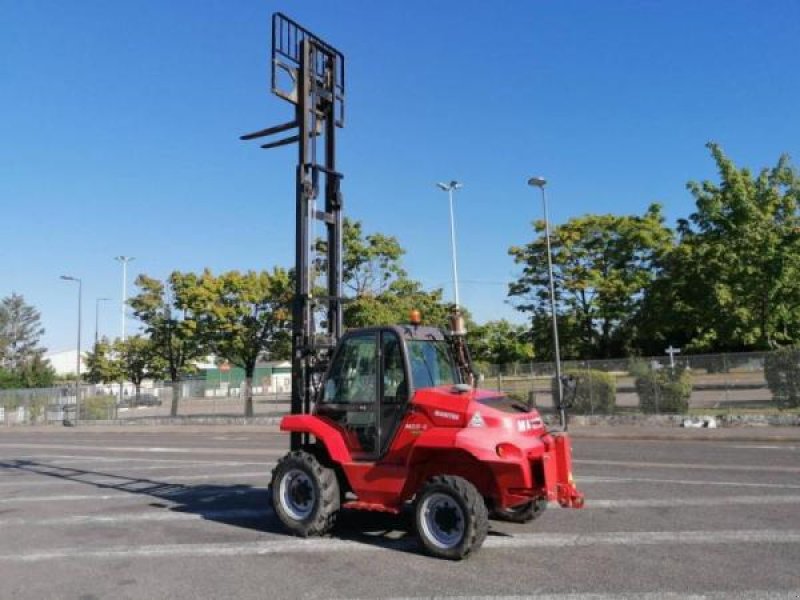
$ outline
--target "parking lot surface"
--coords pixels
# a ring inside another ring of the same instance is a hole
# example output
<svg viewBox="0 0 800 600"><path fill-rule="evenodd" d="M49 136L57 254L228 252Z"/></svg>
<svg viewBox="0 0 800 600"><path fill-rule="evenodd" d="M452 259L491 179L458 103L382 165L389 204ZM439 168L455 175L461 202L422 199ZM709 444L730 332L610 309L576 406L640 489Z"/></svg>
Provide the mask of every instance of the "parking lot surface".
<svg viewBox="0 0 800 600"><path fill-rule="evenodd" d="M272 465L285 451L288 439L277 432L247 429L139 430L100 431L78 428L32 431L12 429L0 432L0 598L307 598L534 597L567 600L714 598L800 598L800 444L730 439L711 441L577 438L574 442L576 480L588 499L581 511L552 508L532 524L516 525L495 522L483 549L458 564L422 556L405 519L353 514L344 515L331 538L301 540L285 535L269 506L266 490Z"/></svg>

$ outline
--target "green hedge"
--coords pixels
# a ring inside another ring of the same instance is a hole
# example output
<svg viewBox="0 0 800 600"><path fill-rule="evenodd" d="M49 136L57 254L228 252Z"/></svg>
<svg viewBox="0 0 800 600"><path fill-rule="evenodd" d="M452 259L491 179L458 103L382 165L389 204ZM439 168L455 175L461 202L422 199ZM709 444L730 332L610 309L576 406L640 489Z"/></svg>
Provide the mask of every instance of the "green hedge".
<svg viewBox="0 0 800 600"><path fill-rule="evenodd" d="M643 413L676 413L680 414L688 412L688 405L692 390L691 375L684 367L663 367L655 370L645 363L640 361L635 361L629 366L629 371L635 378L635 386L639 400L639 406Z"/></svg>
<svg viewBox="0 0 800 600"><path fill-rule="evenodd" d="M768 386L777 405L782 408L800 407L800 348L793 348L783 348L770 353L765 358L765 376Z"/></svg>
<svg viewBox="0 0 800 600"><path fill-rule="evenodd" d="M116 402L116 397L108 395L99 395L95 396L90 396L82 399L80 404L81 420L104 420L114 418L114 409Z"/></svg>
<svg viewBox="0 0 800 600"><path fill-rule="evenodd" d="M576 379L576 387L574 399L571 392L565 387L564 396L567 401L573 400L568 411L577 414L610 414L614 412L616 404L616 381L613 375L597 370L583 370L576 369L564 371L564 375ZM554 401L557 397L557 381L553 377L551 387Z"/></svg>

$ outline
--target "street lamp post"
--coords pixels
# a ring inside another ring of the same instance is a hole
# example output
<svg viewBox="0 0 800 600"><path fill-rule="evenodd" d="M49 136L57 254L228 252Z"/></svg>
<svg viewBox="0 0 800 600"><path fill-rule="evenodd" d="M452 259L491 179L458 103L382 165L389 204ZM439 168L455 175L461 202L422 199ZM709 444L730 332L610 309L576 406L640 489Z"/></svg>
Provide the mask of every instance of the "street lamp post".
<svg viewBox="0 0 800 600"><path fill-rule="evenodd" d="M454 215L453 202L453 192L463 187L460 182L454 180L447 183L437 183L436 185L443 191L447 192L449 196L450 228L453 278L454 298L455 307L458 312L459 306L460 308L458 283L457 262L455 235Z"/></svg>
<svg viewBox="0 0 800 600"><path fill-rule="evenodd" d="M75 424L77 425L79 421L80 409L80 394L81 364L81 340L82 318L82 279L71 276L63 275L59 277L66 281L78 282L78 319L77 342L76 378L76 409Z"/></svg>
<svg viewBox="0 0 800 600"><path fill-rule="evenodd" d="M123 342L126 340L126 314L127 292L127 264L135 259L135 257L121 255L114 258L116 260L122 263L123 267L122 292L121 315L121 338Z"/></svg>
<svg viewBox="0 0 800 600"><path fill-rule="evenodd" d="M95 323L95 330L94 339L95 351L97 350L97 346L99 341L99 311L100 303L103 302L110 301L110 298L101 297L103 298L96 298Z"/></svg>
<svg viewBox="0 0 800 600"><path fill-rule="evenodd" d="M550 232L547 197L545 187L547 182L544 177L539 176L528 179L528 185L540 188L542 196L545 228L547 257L549 288L553 337L553 346L557 386L557 405L559 410L562 427L566 431L567 425L563 394L563 389L557 319L555 293L552 260Z"/></svg>

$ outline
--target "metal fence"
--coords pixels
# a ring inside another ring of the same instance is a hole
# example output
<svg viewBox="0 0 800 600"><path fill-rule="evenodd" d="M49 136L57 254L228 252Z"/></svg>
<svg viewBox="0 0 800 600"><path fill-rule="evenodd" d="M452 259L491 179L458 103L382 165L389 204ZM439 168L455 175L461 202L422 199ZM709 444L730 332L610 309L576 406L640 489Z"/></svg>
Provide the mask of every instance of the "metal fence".
<svg viewBox="0 0 800 600"><path fill-rule="evenodd" d="M568 400L574 394L578 401L574 411L590 414L650 412L661 413L686 412L748 412L771 411L788 408L783 400L776 397L765 376L765 362L770 352L748 353L668 356L562 362L562 372L577 379L577 389L564 391ZM500 390L545 409L553 408L554 363L539 363L531 362L500 365L478 364L482 376L481 387ZM800 364L796 364L789 376L800 379ZM610 403L602 401L608 385L612 387ZM675 411L676 406L685 410Z"/></svg>
<svg viewBox="0 0 800 600"><path fill-rule="evenodd" d="M173 398L177 397L177 416L219 416L240 417L244 415L245 405L243 389L218 382L212 385L201 379L190 379L173 384L169 382L145 383L137 396L134 386L125 384L120 391L120 384L80 386L80 421L131 420L154 420L172 416ZM72 383L51 388L0 390L0 425L27 425L74 422L76 414L76 385ZM253 407L255 416L275 416L287 413L290 401L289 390L282 386L253 385Z"/></svg>
<svg viewBox="0 0 800 600"><path fill-rule="evenodd" d="M768 384L764 367L770 353L741 353L737 354L685 355L673 357L659 357L582 361L563 361L563 372L577 380L576 390L566 392L567 398L574 397L573 412L587 414L676 413L697 412L712 413L769 412L787 409L787 405ZM81 420L153 420L172 416L173 397L178 394L177 417L225 416L238 418L244 415L245 403L242 389L225 382L196 378L177 383L145 383L137 399L133 385L82 385L80 392ZM13 390L0 390L0 426L71 422L75 420L76 392L74 383L52 388ZM533 362L499 365L478 364L482 376L481 387L499 390L546 412L553 409L554 364ZM288 377L285 381L257 382L253 387L255 416L278 416L288 412L290 400ZM788 377L794 379L800 391L800 361L790 362Z"/></svg>

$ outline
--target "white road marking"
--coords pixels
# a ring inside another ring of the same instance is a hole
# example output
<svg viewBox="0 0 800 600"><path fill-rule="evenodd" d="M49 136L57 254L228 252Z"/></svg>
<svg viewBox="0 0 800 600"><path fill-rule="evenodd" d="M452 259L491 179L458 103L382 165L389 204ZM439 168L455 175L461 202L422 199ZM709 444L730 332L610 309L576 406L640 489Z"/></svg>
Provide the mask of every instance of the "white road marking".
<svg viewBox="0 0 800 600"><path fill-rule="evenodd" d="M214 558L298 553L347 552L376 552L396 548L411 548L417 543L409 538L395 540L376 539L377 544L328 538L305 539L289 538L282 540L209 544L176 544L87 548L87 546L0 555L0 562L32 562L67 559L96 559L100 560L142 558L189 557L207 557ZM720 530L716 531L622 532L588 534L521 534L510 537L489 537L484 544L484 549L537 548L560 548L569 549L594 546L672 545L699 545L764 543L775 544L800 544L800 530Z"/></svg>
<svg viewBox="0 0 800 600"><path fill-rule="evenodd" d="M251 520L269 517L273 512L269 505L265 505L262 509L243 509L211 510L200 512L184 512L172 510L164 510L157 512L122 513L111 515L76 515L65 517L41 518L16 518L0 519L0 527L20 526L24 527L39 526L47 527L92 524L117 524L147 522L189 521L196 520Z"/></svg>
<svg viewBox="0 0 800 600"><path fill-rule="evenodd" d="M144 495L166 499L170 496L179 495L190 495L198 497L208 496L213 497L224 497L257 492L261 493L265 492L265 488L249 487L245 489L239 488L233 488L226 490L210 490L201 488L195 489L183 487L176 483L168 482L154 482L139 489L132 488L131 484L127 484L126 489L119 485L120 493L108 494L85 495L79 494L25 496L0 498L0 504L44 502L101 501L132 499ZM148 489L163 483L156 493L149 493ZM173 491L168 490L171 485L177 488ZM148 482L138 482L146 484Z"/></svg>
<svg viewBox="0 0 800 600"><path fill-rule="evenodd" d="M108 452L155 453L167 453L190 454L200 453L213 454L243 454L252 455L256 454L279 455L286 454L287 450L283 449L248 448L192 447L162 447L128 446L119 447L115 446L60 444L9 443L0 443L0 448L31 448L99 451Z"/></svg>
<svg viewBox="0 0 800 600"><path fill-rule="evenodd" d="M147 476L151 477L166 478L177 476L186 471L192 471L201 469L207 473L214 470L218 467L250 467L255 466L264 468L262 472L267 477L276 463L272 462L256 463L243 463L192 463L185 465L154 465L134 467L119 466L83 468L79 468L70 464L48 464L42 463L25 467L5 467L9 471L0 475L0 486L29 485L34 481L39 481L41 475L48 476L69 472L69 478L86 477L107 477L136 478L139 472L159 472Z"/></svg>
<svg viewBox="0 0 800 600"><path fill-rule="evenodd" d="M716 591L693 593L666 592L628 593L624 592L610 593L575 593L523 595L462 596L446 596L404 597L391 598L387 600L421 600L425 598L432 600L797 600L800 596L800 588L796 590L777 591L763 590L731 591Z"/></svg>
<svg viewBox="0 0 800 600"><path fill-rule="evenodd" d="M180 481L201 481L210 480L263 478L266 484L270 478L270 471L264 471L241 473L206 474L188 475L168 475L158 476L157 480L142 478L130 477L126 475L102 475L94 473L89 473L82 475L62 477L56 472L46 472L40 471L39 474L49 479L44 480L0 482L0 487L16 487L21 488L47 486L63 485L72 483L76 484L106 486L123 485L131 485L137 483L150 485L157 484L168 484Z"/></svg>
<svg viewBox="0 0 800 600"><path fill-rule="evenodd" d="M733 481L717 481L674 479L646 478L632 478L612 477L590 476L580 476L576 478L579 486L581 482L592 483L651 483L675 485L721 486L726 487L744 487L774 489L800 489L800 485L790 484L757 483Z"/></svg>
<svg viewBox="0 0 800 600"><path fill-rule="evenodd" d="M614 508L652 508L667 507L671 508L682 507L716 507L734 505L800 504L800 495L779 495L777 496L724 496L689 498L649 499L596 500L588 498L584 508L599 508L603 509Z"/></svg>
<svg viewBox="0 0 800 600"><path fill-rule="evenodd" d="M3 462L24 460L35 461L46 460L50 461L55 460L69 464L105 462L116 463L166 463L180 465L250 465L265 464L260 461L236 461L214 460L170 459L138 457L105 457L85 455L39 454L34 455L24 455L5 458L0 458L0 466Z"/></svg>
<svg viewBox="0 0 800 600"><path fill-rule="evenodd" d="M746 445L735 445L729 446L736 449L747 449L776 450L787 450L794 451L798 450L798 446L784 445L755 445L750 444Z"/></svg>
<svg viewBox="0 0 800 600"><path fill-rule="evenodd" d="M693 470L736 471L770 472L783 473L800 473L800 467L766 466L759 466L711 464L675 463L623 461L584 459L575 459L572 463L586 465L599 465L629 467L680 469Z"/></svg>

